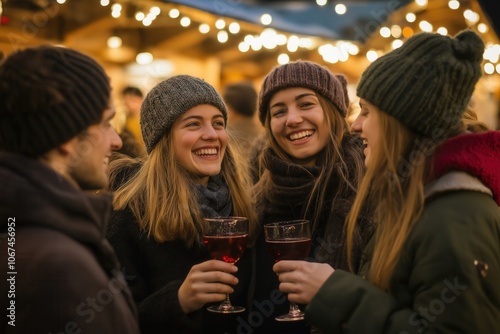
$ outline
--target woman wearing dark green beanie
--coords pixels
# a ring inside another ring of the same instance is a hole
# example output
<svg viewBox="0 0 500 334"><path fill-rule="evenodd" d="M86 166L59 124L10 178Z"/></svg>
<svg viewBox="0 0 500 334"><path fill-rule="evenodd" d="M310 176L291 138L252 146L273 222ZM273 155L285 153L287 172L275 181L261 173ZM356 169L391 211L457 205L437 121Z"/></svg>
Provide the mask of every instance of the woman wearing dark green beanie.
<svg viewBox="0 0 500 334"><path fill-rule="evenodd" d="M148 93L141 106L141 129L148 156L138 162L125 158L115 160L110 164L111 187L114 191L113 212L109 223L107 237L115 249L139 310L139 321L142 333L237 333L236 315L211 313L206 311L206 303L223 301L226 293L231 293L231 301L236 305L246 305L252 267L250 251L245 252L236 265L213 260L202 243L203 217L242 216L249 218L249 239L251 245L257 225L250 194L251 181L244 164L226 130L227 120L226 106L214 87L201 79L186 75L177 75L161 82Z"/></svg>
<svg viewBox="0 0 500 334"><path fill-rule="evenodd" d="M500 209L500 133L496 131L477 133L465 133L461 118L466 109L481 73L481 64L484 45L479 36L471 31L463 31L453 38L429 33L416 34L401 47L383 56L371 64L362 75L357 91L361 102L361 137L365 143L365 164L367 169L348 220L348 240L352 245L356 219L364 202L368 200L376 206L375 215L377 231L369 247L371 259L362 264L361 277L324 265L293 261L283 261L273 266L281 281L280 289L289 294L290 300L307 304L306 319L327 333L498 333L500 314Z"/></svg>

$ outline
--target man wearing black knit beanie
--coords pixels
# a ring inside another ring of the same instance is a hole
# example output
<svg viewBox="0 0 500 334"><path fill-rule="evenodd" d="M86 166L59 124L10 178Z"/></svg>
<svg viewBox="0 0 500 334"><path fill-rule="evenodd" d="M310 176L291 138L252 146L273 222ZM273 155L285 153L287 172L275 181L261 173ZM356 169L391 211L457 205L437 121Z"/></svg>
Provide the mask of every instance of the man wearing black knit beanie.
<svg viewBox="0 0 500 334"><path fill-rule="evenodd" d="M110 195L90 195L84 191L104 188L107 183L107 167L112 151L121 148L122 142L110 123L115 113L110 100L110 82L102 67L90 57L69 48L41 46L13 53L0 64L0 182L2 189L0 196L0 270L8 276L0 285L0 304L8 313L0 322L1 333L10 333L138 333L135 307L112 248L104 237L105 226L111 207Z"/></svg>

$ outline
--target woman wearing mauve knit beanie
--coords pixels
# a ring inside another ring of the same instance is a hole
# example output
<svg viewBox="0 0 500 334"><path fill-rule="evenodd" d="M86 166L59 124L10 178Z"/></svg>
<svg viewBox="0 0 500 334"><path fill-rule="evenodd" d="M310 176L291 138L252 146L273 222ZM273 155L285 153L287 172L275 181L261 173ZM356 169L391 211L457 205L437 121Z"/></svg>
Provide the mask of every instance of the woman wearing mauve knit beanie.
<svg viewBox="0 0 500 334"><path fill-rule="evenodd" d="M207 312L206 304L222 301L227 293L231 293L231 301L236 305L246 305L252 269L252 251L246 251L236 265L213 260L202 242L203 218L234 216L247 217L249 221L249 245L254 242L257 223L250 193L251 181L246 172L246 167L226 131L227 119L227 110L222 98L213 86L201 79L187 75L177 75L160 82L147 94L141 106L141 129L148 155L141 162L123 158L113 161L110 166L111 188L114 192L114 209L108 225L107 236L128 276L131 290L138 305L140 328L145 333L212 333L236 332L238 314L233 316Z"/></svg>
<svg viewBox="0 0 500 334"><path fill-rule="evenodd" d="M498 333L500 313L500 244L498 239L500 228L500 133L496 131L467 133L461 121L480 76L484 43L474 31L466 30L452 37L429 33L416 34L401 47L379 58L364 71L357 89L361 104L360 135L364 142L366 172L347 222L347 237L350 242L356 239L352 232L362 205L367 201L375 206L374 219L377 225L375 236L365 251L368 259L361 264L359 277L334 268L304 263L279 263L273 268L280 276L282 291L288 293L290 300L307 303L306 319L325 332L375 333L421 333L425 332ZM300 276L302 283L295 284Z"/></svg>
<svg viewBox="0 0 500 334"><path fill-rule="evenodd" d="M313 237L309 256L318 262L327 263L332 266L349 270L344 233L344 222L356 193L356 185L363 174L362 143L357 137L351 134L345 119L349 103L347 92L347 82L344 76L332 73L327 67L309 61L297 61L274 68L266 77L261 88L259 98L259 118L266 131L267 143L261 155L261 161L264 171L255 187L258 215L262 225L279 221L303 219L309 219ZM257 244L256 286L254 303L266 304L278 289L279 281L272 269L274 261L269 254L262 235ZM310 329L304 320L290 323L277 322L274 317L287 313L289 304L282 302L273 306L273 311L254 329L255 333L308 333ZM362 249L371 235L366 219L360 217L359 238L354 244L353 267L354 271L361 258Z"/></svg>

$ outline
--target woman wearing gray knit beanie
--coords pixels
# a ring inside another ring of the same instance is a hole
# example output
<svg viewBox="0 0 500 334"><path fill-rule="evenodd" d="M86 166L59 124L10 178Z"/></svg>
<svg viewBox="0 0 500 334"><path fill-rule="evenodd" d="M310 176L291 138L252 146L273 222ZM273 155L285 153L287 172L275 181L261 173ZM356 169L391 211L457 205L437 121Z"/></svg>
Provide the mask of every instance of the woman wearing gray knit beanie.
<svg viewBox="0 0 500 334"><path fill-rule="evenodd" d="M186 75L178 75L161 82L147 94L141 107L141 128L148 155L143 161L135 162L126 158L118 159L111 163L111 188L114 192L114 211L111 217L107 236L116 251L139 309L140 326L143 333L236 333L237 324L236 317L228 314L215 314L207 312L204 304L223 301L226 293L232 293L231 300L237 305L245 305L251 274L251 251L246 251L236 266L220 261L212 260L202 243L203 217L240 216L248 217L250 228L249 239L252 244L256 231L256 219L249 191L251 182L248 172L226 131L227 110L221 97L211 85L201 79Z"/></svg>
<svg viewBox="0 0 500 334"><path fill-rule="evenodd" d="M267 135L267 146L261 154L261 161L264 171L255 187L258 216L262 225L279 221L305 219L310 221L312 240L309 256L313 261L348 270L356 270L365 244L371 235L366 218L360 218L359 237L354 246L353 265L349 267L344 234L344 222L356 193L356 185L363 174L362 143L357 136L351 134L345 119L349 104L346 79L341 75L335 75L325 67L311 61L296 61L276 68L267 75L260 90L259 103L259 116ZM257 241L256 289L253 303L262 304L270 303L279 286L279 279L272 270L274 262L267 249L263 235ZM311 330L305 321L277 322L274 317L287 313L289 305L284 298L273 306L273 311L254 329L254 333L307 333Z"/></svg>
<svg viewBox="0 0 500 334"><path fill-rule="evenodd" d="M357 91L361 102L360 135L364 142L366 172L347 222L348 245L356 239L353 234L362 205L367 201L375 206L374 220L378 224L375 236L365 251L368 260L361 264L360 277L328 266L294 261L276 264L274 268L282 283L280 287L292 301L307 303L306 319L326 333L498 333L500 314L500 209L500 132L467 133L461 120L480 77L484 44L476 33L466 30L453 37L429 33L416 34L401 47L379 58L363 72Z"/></svg>

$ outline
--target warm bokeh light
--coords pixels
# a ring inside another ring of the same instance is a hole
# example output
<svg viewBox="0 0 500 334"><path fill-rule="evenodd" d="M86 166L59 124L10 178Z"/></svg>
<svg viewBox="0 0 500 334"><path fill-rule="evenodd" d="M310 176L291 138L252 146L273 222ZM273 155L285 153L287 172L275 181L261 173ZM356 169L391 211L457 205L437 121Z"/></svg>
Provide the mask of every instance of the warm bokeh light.
<svg viewBox="0 0 500 334"><path fill-rule="evenodd" d="M200 33L205 34L209 32L210 30L210 26L208 24L204 23L202 24L200 24L199 29Z"/></svg>
<svg viewBox="0 0 500 334"><path fill-rule="evenodd" d="M220 43L224 43L228 41L228 33L226 31L222 30L220 30L217 34L217 38Z"/></svg>
<svg viewBox="0 0 500 334"><path fill-rule="evenodd" d="M344 15L347 11L347 7L343 4L337 4L335 7L335 12L339 15Z"/></svg>
<svg viewBox="0 0 500 334"><path fill-rule="evenodd" d="M449 33L448 32L447 28L443 27L439 27L437 30L437 34L438 33L442 35L445 36Z"/></svg>
<svg viewBox="0 0 500 334"><path fill-rule="evenodd" d="M366 58L371 62L375 61L378 57L378 53L374 50L369 50L366 54Z"/></svg>
<svg viewBox="0 0 500 334"><path fill-rule="evenodd" d="M108 47L114 49L119 48L122 44L122 40L120 37L116 36L111 36L113 37L108 38L107 43Z"/></svg>
<svg viewBox="0 0 500 334"><path fill-rule="evenodd" d="M380 35L385 38L389 38L391 35L391 30L387 27L384 27L380 28Z"/></svg>
<svg viewBox="0 0 500 334"><path fill-rule="evenodd" d="M141 65L145 65L150 64L153 60L153 56L151 53L147 52L142 52L136 55L136 62Z"/></svg>
<svg viewBox="0 0 500 334"><path fill-rule="evenodd" d="M283 65L289 63L290 59L288 55L284 53L283 53L278 56L277 61L280 65Z"/></svg>
<svg viewBox="0 0 500 334"><path fill-rule="evenodd" d="M191 23L191 22L190 18L187 17L183 17L180 21L180 25L184 27L188 27Z"/></svg>
<svg viewBox="0 0 500 334"><path fill-rule="evenodd" d="M235 22L231 22L233 23L230 23L228 28L230 33L235 34L236 34L240 31L240 27L239 23Z"/></svg>
<svg viewBox="0 0 500 334"><path fill-rule="evenodd" d="M480 33L485 33L489 31L487 30L489 30L487 25L483 23L479 23L477 27L477 28Z"/></svg>
<svg viewBox="0 0 500 334"><path fill-rule="evenodd" d="M449 8L453 10L455 10L459 8L460 6L460 2L456 0L450 0L448 3Z"/></svg>
<svg viewBox="0 0 500 334"><path fill-rule="evenodd" d="M408 22L411 23L415 22L416 19L416 15L413 13L407 13L405 17Z"/></svg>
<svg viewBox="0 0 500 334"><path fill-rule="evenodd" d="M404 27L403 30L403 35L405 38L409 38L409 37L413 36L414 32L412 28L408 27Z"/></svg>
<svg viewBox="0 0 500 334"><path fill-rule="evenodd" d="M493 64L489 63L485 63L487 64L484 64L484 72L487 74L493 74L495 72L495 68Z"/></svg>
<svg viewBox="0 0 500 334"><path fill-rule="evenodd" d="M226 22L222 19L218 19L215 23L215 27L220 30L221 29L225 28L226 24Z"/></svg>
<svg viewBox="0 0 500 334"><path fill-rule="evenodd" d="M268 25L272 23L272 16L269 14L263 14L260 19L262 24L264 25Z"/></svg>
<svg viewBox="0 0 500 334"><path fill-rule="evenodd" d="M180 11L178 9L174 8L169 11L169 17L173 18L174 19L179 17L180 15Z"/></svg>

